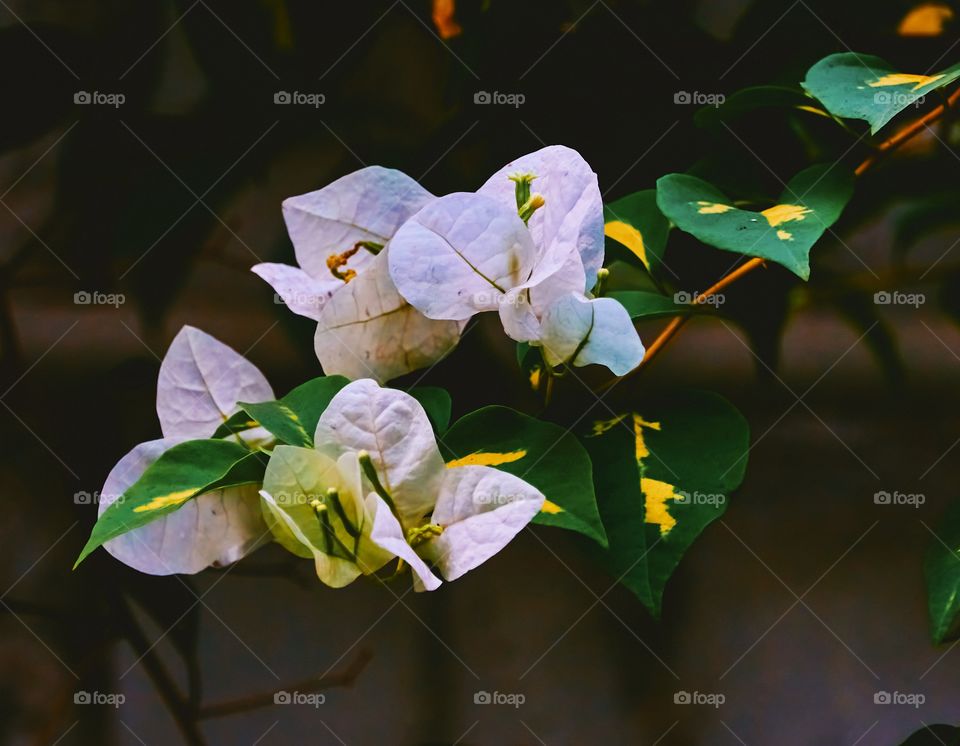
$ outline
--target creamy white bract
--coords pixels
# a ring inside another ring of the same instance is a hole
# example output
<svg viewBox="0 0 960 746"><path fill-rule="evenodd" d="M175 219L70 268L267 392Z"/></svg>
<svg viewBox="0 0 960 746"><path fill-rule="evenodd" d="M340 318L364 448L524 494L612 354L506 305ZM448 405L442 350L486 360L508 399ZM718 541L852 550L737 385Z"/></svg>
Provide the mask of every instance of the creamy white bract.
<svg viewBox="0 0 960 746"><path fill-rule="evenodd" d="M329 586L342 587L362 574L374 573L396 558L412 569L417 590L433 590L441 584L434 570L447 580L454 580L499 552L541 510L545 496L519 477L485 466L446 467L429 421L420 403L406 393L385 388L370 379L351 382L335 396L318 422L314 449L277 446L264 478L263 496L268 520L278 541L296 554L314 557L318 577Z"/></svg>

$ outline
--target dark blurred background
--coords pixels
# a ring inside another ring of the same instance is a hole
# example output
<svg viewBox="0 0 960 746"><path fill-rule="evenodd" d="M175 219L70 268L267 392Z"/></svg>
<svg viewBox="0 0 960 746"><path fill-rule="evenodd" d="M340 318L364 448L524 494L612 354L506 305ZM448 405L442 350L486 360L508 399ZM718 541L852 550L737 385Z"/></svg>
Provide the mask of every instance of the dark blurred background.
<svg viewBox="0 0 960 746"><path fill-rule="evenodd" d="M612 407L671 383L718 389L746 413L754 433L748 478L723 519L706 530L669 585L659 623L590 561L590 548L563 531L535 528L480 570L426 598L366 582L335 592L316 583L310 566L267 548L230 569L188 578L154 578L131 572L102 551L70 572L97 512L81 495L99 490L110 467L137 442L159 436L153 402L159 359L182 324L197 325L244 353L266 373L278 394L320 372L312 347L313 322L291 315L248 267L260 261L292 261L279 202L369 163L401 168L437 194L475 188L509 159L554 142L577 148L597 171L606 201L652 186L661 174L695 168L736 193L777 196L784 181L809 162L839 160L850 169L869 153L868 139L805 112L767 109L701 128L677 93L729 94L749 84L796 84L824 54L850 50L880 55L910 73L940 70L960 60L955 9L944 3L904 24L919 3L883 1L629 0L323 2L318 0L0 0L0 416L3 519L0 523L0 741L12 744L395 744L897 744L925 723L960 722L958 654L929 642L921 563L946 503L958 497L960 256L953 254L960 217L960 165L953 123L938 126L863 179L843 220L817 245L809 286L773 266L729 290L722 319L693 322L649 370L611 393ZM494 401L537 410L502 334L485 320L423 381L452 391L455 416ZM191 703L215 704L293 688L307 677L345 672L354 686L328 688L324 705L269 706L191 722ZM672 289L701 290L732 267L735 258L673 232L666 260ZM871 298L877 290L924 293L921 306L877 307ZM920 508L874 504L877 490L923 494ZM923 707L874 704L877 691L923 693ZM681 691L724 694L720 707L673 704ZM523 694L521 707L475 704L480 691ZM570 379L555 394L572 408L591 398ZM83 692L124 696L119 707L75 704ZM523 95L521 105L474 103L479 92ZM320 105L274 103L280 92L324 95ZM115 295L116 304L76 302L81 292Z"/></svg>

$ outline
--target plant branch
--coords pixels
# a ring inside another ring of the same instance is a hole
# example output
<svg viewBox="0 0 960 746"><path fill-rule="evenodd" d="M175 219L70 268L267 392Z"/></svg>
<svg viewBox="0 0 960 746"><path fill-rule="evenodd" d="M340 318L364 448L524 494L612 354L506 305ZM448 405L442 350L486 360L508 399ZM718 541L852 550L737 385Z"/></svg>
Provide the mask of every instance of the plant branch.
<svg viewBox="0 0 960 746"><path fill-rule="evenodd" d="M867 172L883 158L941 118L960 101L960 87L944 102L882 142L873 153L857 166L853 173L858 177ZM649 346L644 357L639 366L622 378L614 379L603 386L601 390L607 389L616 383L632 376L648 365L651 361L671 340L685 323L686 317L678 316L673 318ZM758 258L753 258L697 296L696 303L703 303L711 297L759 267L764 266L765 260Z"/></svg>
<svg viewBox="0 0 960 746"><path fill-rule="evenodd" d="M313 677L285 686L283 690L305 693L313 693L331 688L352 686L356 680L372 659L372 655L369 651L361 650L348 665L341 670L319 677ZM218 718L277 704L276 697L277 691L270 691L201 707L197 713L197 719Z"/></svg>

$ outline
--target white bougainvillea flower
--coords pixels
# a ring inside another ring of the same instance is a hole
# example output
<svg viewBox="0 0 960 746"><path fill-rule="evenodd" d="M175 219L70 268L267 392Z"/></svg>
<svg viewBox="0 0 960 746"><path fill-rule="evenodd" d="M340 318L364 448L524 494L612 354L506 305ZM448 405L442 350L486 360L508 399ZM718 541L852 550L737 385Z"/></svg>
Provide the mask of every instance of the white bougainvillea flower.
<svg viewBox="0 0 960 746"><path fill-rule="evenodd" d="M262 495L284 533L277 540L296 553L316 558L319 579L332 585L343 585L361 574L373 573L391 559L399 558L412 568L417 590L433 590L441 584L433 569L451 581L495 555L538 513L544 501L543 493L517 477L487 466L446 467L423 406L408 394L382 387L368 378L348 384L333 399L319 420L315 436L316 452L298 448L293 466L285 447L276 465L272 458ZM302 508L304 499L282 500L270 491L289 494L291 490L317 500L312 512ZM362 472L361 487L357 489L356 467ZM323 495L336 496L336 500L324 500Z"/></svg>
<svg viewBox="0 0 960 746"><path fill-rule="evenodd" d="M258 369L231 348L197 329L186 325L174 339L161 365L157 393L157 407L163 438L139 444L121 459L108 476L100 496L99 515L123 494L164 451L186 440L211 437L219 426L238 410L237 401L266 401L275 399L270 385ZM269 531L263 520L256 487L249 485L208 492L189 501L176 511L107 542L104 546L115 558L141 572L156 575L196 573L210 566L221 566L237 561L269 537Z"/></svg>
<svg viewBox="0 0 960 746"><path fill-rule="evenodd" d="M505 332L514 340L542 347L550 364L584 365L594 363L605 365L616 375L623 375L641 362L645 350L626 311L616 301L595 299L589 293L596 283L603 258L603 224L602 203L595 174L575 150L554 145L518 159L494 175L477 193L456 193L430 202L400 228L390 244L389 271L400 294L428 318L462 321L479 312L498 310Z"/></svg>
<svg viewBox="0 0 960 746"><path fill-rule="evenodd" d="M325 372L355 378L372 376L381 382L436 362L456 345L461 330L458 325L428 320L407 304L394 288L387 272L386 257L378 258L402 223L436 198L407 175L395 170L372 165L345 176L319 190L287 199L283 204L283 212L299 267L273 263L257 264L252 270L270 284L292 311L319 322L315 348Z"/></svg>

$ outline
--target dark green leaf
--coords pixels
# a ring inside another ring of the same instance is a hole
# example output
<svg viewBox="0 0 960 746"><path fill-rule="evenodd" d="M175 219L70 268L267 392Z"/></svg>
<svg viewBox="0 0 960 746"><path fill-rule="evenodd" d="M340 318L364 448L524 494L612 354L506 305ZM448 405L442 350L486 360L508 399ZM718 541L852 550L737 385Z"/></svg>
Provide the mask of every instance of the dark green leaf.
<svg viewBox="0 0 960 746"><path fill-rule="evenodd" d="M703 529L725 511L728 496L743 480L749 446L749 428L742 416L726 399L707 392L690 391L656 399L632 412L609 420L593 422L585 443L594 465L594 478L603 522L607 529L609 548L601 556L610 573L631 589L654 616L660 613L664 587L683 556Z"/></svg>
<svg viewBox="0 0 960 746"><path fill-rule="evenodd" d="M177 510L186 502L200 494L218 489L261 481L266 465L266 459L263 454L252 452L242 445L226 440L194 440L178 444L163 453L120 498L102 513L94 527L90 537L73 567L78 565L95 549L104 543L131 530L147 524Z"/></svg>
<svg viewBox="0 0 960 746"><path fill-rule="evenodd" d="M819 107L816 101L799 89L782 86L765 85L746 88L733 93L718 107L705 107L699 110L695 116L696 125L703 127L714 127L725 122L731 122L748 113L759 109L776 108L786 108L802 110L814 115L831 116Z"/></svg>
<svg viewBox="0 0 960 746"><path fill-rule="evenodd" d="M727 196L713 185L692 176L681 174L669 174L659 179L657 197L660 208L680 229L690 233L703 242L721 249L749 256L765 258L779 263L805 280L809 278L809 252L813 245L840 216L853 191L853 175L840 166L823 164L809 167L792 178L777 204L760 212L736 208Z"/></svg>
<svg viewBox="0 0 960 746"><path fill-rule="evenodd" d="M932 639L938 644L944 641L956 627L957 617L960 612L960 543L960 502L956 502L948 512L944 521L938 526L927 552L924 565L924 574L926 580Z"/></svg>
<svg viewBox="0 0 960 746"><path fill-rule="evenodd" d="M837 117L860 119L868 122L874 134L906 108L921 104L925 95L948 85L960 78L960 63L934 75L902 73L882 59L871 55L851 53L839 53L824 58L810 68L803 83L804 88L823 103Z"/></svg>
<svg viewBox="0 0 960 746"><path fill-rule="evenodd" d="M574 435L554 424L541 421L502 406L489 406L471 413L457 421L444 436L441 446L449 466L477 464L491 466L515 475L536 487L545 495L547 502L533 522L577 531L593 539L603 546L607 545L606 535L598 513L591 472L591 462L583 447Z"/></svg>
<svg viewBox="0 0 960 746"><path fill-rule="evenodd" d="M427 414L436 433L441 436L449 426L452 409L452 401L449 392L441 387L425 386L412 388L408 393L420 402Z"/></svg>
<svg viewBox="0 0 960 746"><path fill-rule="evenodd" d="M657 206L656 190L652 189L634 193L604 206L605 235L623 245L640 260L650 273L656 276L660 273L670 227L669 222Z"/></svg>

